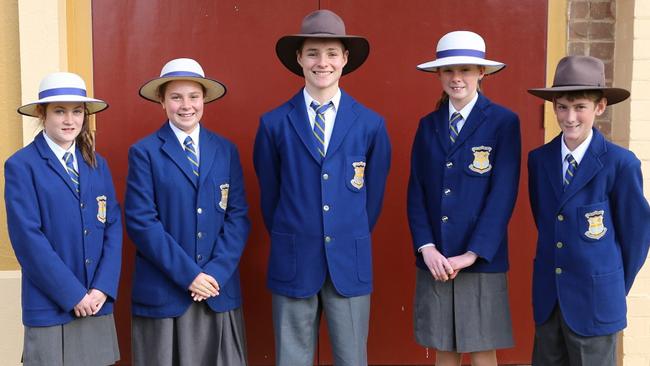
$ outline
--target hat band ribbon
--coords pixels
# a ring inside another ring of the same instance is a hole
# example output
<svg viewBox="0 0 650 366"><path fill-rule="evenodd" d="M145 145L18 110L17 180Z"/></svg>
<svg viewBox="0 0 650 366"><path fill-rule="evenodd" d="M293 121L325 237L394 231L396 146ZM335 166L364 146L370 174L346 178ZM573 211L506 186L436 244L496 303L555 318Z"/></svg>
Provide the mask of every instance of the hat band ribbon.
<svg viewBox="0 0 650 366"><path fill-rule="evenodd" d="M477 50L471 49L449 49L451 50L436 51L436 58L441 58L457 56L465 56L472 57L485 58L485 52Z"/></svg>
<svg viewBox="0 0 650 366"><path fill-rule="evenodd" d="M169 72L163 75L160 76L163 77L167 77L182 76L195 77L204 78L204 76L200 74L192 72L186 71L172 71L174 72Z"/></svg>
<svg viewBox="0 0 650 366"><path fill-rule="evenodd" d="M39 92L39 99L41 99L53 96L62 95L74 95L79 96L86 97L86 90L79 88L53 88L55 89L50 89Z"/></svg>

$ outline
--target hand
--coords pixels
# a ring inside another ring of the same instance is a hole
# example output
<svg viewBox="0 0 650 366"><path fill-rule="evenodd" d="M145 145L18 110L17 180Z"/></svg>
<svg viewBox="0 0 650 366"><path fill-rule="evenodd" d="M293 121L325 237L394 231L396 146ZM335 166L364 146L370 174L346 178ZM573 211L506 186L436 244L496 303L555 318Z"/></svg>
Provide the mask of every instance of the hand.
<svg viewBox="0 0 650 366"><path fill-rule="evenodd" d="M435 279L439 281L447 281L449 277L454 271L448 260L433 246L429 246L422 248L421 253L423 257L425 263L428 268Z"/></svg>
<svg viewBox="0 0 650 366"><path fill-rule="evenodd" d="M218 296L220 288L218 282L211 276L205 273L199 273L188 288L192 294L194 301L200 301L209 297Z"/></svg>
<svg viewBox="0 0 650 366"><path fill-rule="evenodd" d="M74 310L75 316L80 317L85 317L94 314L95 303L92 297L87 293L77 305L75 305Z"/></svg>
<svg viewBox="0 0 650 366"><path fill-rule="evenodd" d="M477 254L469 251L461 255L448 258L448 260L454 271L451 276L451 279L455 278L459 271L470 266L475 263L476 259L478 258Z"/></svg>
<svg viewBox="0 0 650 366"><path fill-rule="evenodd" d="M193 292L191 292L191 296L194 302L199 302L203 301L208 298L199 295Z"/></svg>

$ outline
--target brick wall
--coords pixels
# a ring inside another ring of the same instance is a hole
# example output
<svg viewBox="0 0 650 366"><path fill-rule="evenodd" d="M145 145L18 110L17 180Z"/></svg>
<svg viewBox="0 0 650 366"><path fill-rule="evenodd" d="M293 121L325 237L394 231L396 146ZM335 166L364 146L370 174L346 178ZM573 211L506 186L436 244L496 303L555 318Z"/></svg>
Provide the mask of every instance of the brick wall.
<svg viewBox="0 0 650 366"><path fill-rule="evenodd" d="M605 63L606 82L610 85L613 77L613 63L615 39L616 0L568 0L569 23L567 28L568 32L567 55L587 55L599 58ZM612 136L611 113L608 108L605 113L597 119L595 125L609 140Z"/></svg>

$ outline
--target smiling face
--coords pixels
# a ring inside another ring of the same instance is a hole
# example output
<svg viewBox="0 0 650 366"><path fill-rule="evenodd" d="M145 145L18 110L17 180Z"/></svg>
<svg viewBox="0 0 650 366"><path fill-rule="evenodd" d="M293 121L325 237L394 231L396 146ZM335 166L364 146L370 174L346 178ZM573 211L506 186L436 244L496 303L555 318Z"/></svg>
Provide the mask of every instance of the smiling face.
<svg viewBox="0 0 650 366"><path fill-rule="evenodd" d="M83 103L79 102L66 102L64 103L57 102L46 105L44 112L42 106L39 109L43 115L41 117L45 132L50 139L65 150L69 149L72 144L81 131L84 122L85 112L85 107Z"/></svg>
<svg viewBox="0 0 650 366"><path fill-rule="evenodd" d="M568 148L572 151L585 141L589 134L593 126L596 117L602 115L605 110L607 103L606 98L593 99L585 97L573 98L561 97L554 99L553 104L558 123L563 133L563 139Z"/></svg>
<svg viewBox="0 0 650 366"><path fill-rule="evenodd" d="M343 69L347 63L348 59L348 52L341 41L336 39L329 39L309 38L304 41L302 48L297 53L297 61L303 70L307 92L321 103L328 100L319 100L320 96L329 100L336 92Z"/></svg>
<svg viewBox="0 0 650 366"><path fill-rule="evenodd" d="M177 80L166 83L164 90L164 94L161 101L162 106L165 111L170 122L176 127L189 134L194 130L202 118L204 103L204 92L201 84L193 81L183 80Z"/></svg>
<svg viewBox="0 0 650 366"><path fill-rule="evenodd" d="M478 89L478 83L483 78L485 68L475 65L457 65L453 66L439 67L438 73L443 89L449 97L450 101L456 110L459 110L469 103L476 94Z"/></svg>

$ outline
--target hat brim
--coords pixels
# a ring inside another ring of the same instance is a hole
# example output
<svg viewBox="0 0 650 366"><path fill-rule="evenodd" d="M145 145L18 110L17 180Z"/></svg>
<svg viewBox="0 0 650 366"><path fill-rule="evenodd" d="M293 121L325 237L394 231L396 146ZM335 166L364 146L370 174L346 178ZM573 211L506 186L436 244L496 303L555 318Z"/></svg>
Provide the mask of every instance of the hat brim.
<svg viewBox="0 0 650 366"><path fill-rule="evenodd" d="M47 97L34 102L29 103L18 108L17 113L27 116L39 118L40 116L37 112L37 106L41 104L47 104L59 102L62 103L74 103L79 102L84 103L89 115L100 112L108 108L108 104L104 101L92 98L79 96L74 96L59 95L55 96Z"/></svg>
<svg viewBox="0 0 650 366"><path fill-rule="evenodd" d="M307 38L312 38L338 39L343 42L347 50L349 51L347 64L342 71L342 76L355 70L365 62L369 54L370 49L369 42L364 37L349 35L337 35L316 33L318 34L298 34L285 36L279 39L276 45L276 54L285 67L295 74L302 77L304 76L302 67L298 64L296 52Z"/></svg>
<svg viewBox="0 0 650 366"><path fill-rule="evenodd" d="M466 56L451 56L427 62L417 65L417 70L428 72L437 72L440 67L464 65L476 65L485 67L485 74L493 74L503 69L506 65L503 63L476 57Z"/></svg>
<svg viewBox="0 0 650 366"><path fill-rule="evenodd" d="M197 82L205 87L204 103L209 103L223 97L227 91L225 85L218 81L213 79L197 77L183 76L172 76L168 77L161 77L153 79L143 85L139 91L139 95L145 99L156 103L160 103L160 99L157 93L159 87L163 84L171 81L184 80Z"/></svg>
<svg viewBox="0 0 650 366"><path fill-rule="evenodd" d="M605 87L581 86L559 86L559 87L527 89L529 93L535 96L552 102L555 97L566 92L579 91L602 91L604 96L607 100L607 104L610 105L616 104L625 100L630 96L630 91L621 88Z"/></svg>

